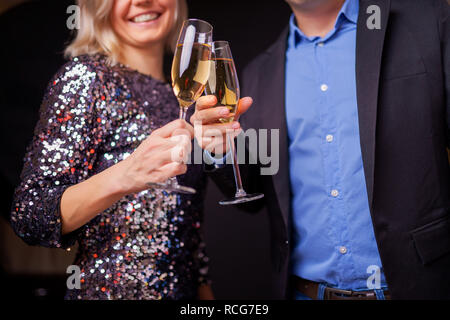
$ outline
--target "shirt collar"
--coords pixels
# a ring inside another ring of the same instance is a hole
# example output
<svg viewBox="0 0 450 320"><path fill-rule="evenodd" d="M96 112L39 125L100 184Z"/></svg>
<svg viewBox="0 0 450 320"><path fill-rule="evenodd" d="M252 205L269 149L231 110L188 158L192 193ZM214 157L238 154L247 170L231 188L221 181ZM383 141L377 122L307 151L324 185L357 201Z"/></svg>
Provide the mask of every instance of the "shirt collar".
<svg viewBox="0 0 450 320"><path fill-rule="evenodd" d="M359 0L346 0L341 9L337 17L334 28L334 31L338 29L339 25L342 23L342 19L345 18L350 22L354 24L357 24L359 9ZM301 40L306 39L313 41L319 37L307 37L297 26L294 14L291 14L289 25L290 32L289 33L289 46L297 46Z"/></svg>
<svg viewBox="0 0 450 320"><path fill-rule="evenodd" d="M351 22L355 24L357 24L359 9L359 0L346 0L343 6L342 7L338 17L342 14Z"/></svg>

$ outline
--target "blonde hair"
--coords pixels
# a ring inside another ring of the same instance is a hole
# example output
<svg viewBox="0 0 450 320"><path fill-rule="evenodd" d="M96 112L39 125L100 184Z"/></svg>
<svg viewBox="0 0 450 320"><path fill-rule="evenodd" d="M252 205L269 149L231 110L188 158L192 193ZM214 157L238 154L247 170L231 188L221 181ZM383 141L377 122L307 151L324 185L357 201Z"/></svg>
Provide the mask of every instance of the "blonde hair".
<svg viewBox="0 0 450 320"><path fill-rule="evenodd" d="M80 9L80 28L77 32L76 36L70 44L65 50L65 57L70 58L84 54L93 55L98 53L105 54L108 58L108 62L112 65L118 62L121 54L120 41L113 29L110 22L110 15L113 8L114 0L77 0L77 4ZM174 52L179 31L181 29L183 21L187 18L187 7L186 0L177 0L177 9L175 14L174 25L167 38L166 49L171 52Z"/></svg>

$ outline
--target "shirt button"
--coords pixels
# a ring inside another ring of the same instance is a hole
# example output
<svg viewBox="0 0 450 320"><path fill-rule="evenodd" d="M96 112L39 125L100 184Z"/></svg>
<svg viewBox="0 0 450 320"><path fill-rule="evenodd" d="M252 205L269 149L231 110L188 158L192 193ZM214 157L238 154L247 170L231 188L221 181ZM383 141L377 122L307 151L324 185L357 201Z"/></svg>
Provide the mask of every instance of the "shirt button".
<svg viewBox="0 0 450 320"><path fill-rule="evenodd" d="M328 90L328 86L326 84L322 84L321 87L321 91L326 92Z"/></svg>
<svg viewBox="0 0 450 320"><path fill-rule="evenodd" d="M338 197L339 193L339 191L335 189L331 191L331 195L334 197Z"/></svg>
<svg viewBox="0 0 450 320"><path fill-rule="evenodd" d="M330 143L334 140L334 136L330 134L331 135L327 135L326 137L326 141Z"/></svg>
<svg viewBox="0 0 450 320"><path fill-rule="evenodd" d="M324 45L324 43L323 42L319 42L318 45L319 47L323 47Z"/></svg>
<svg viewBox="0 0 450 320"><path fill-rule="evenodd" d="M346 254L347 252L347 248L345 246L341 246L339 249L339 252L342 254Z"/></svg>

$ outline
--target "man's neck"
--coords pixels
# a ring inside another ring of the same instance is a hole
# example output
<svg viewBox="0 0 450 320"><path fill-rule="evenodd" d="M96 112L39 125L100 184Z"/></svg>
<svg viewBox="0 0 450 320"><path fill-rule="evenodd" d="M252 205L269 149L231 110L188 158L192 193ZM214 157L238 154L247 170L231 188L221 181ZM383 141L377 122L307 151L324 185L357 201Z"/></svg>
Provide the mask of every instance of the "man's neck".
<svg viewBox="0 0 450 320"><path fill-rule="evenodd" d="M345 1L346 0L318 0L314 1L311 1L301 5L290 4L293 11L299 29L308 37L325 37L333 28L337 17Z"/></svg>
<svg viewBox="0 0 450 320"><path fill-rule="evenodd" d="M122 46L122 57L120 62L144 74L151 76L156 79L163 81L164 79L163 67L164 51L164 47L159 45L149 48L138 48L127 45Z"/></svg>

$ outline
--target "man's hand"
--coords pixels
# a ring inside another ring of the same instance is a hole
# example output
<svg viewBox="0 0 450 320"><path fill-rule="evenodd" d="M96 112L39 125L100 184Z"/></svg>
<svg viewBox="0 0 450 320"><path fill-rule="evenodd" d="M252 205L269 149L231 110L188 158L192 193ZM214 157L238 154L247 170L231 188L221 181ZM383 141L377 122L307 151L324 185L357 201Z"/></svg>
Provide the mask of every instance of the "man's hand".
<svg viewBox="0 0 450 320"><path fill-rule="evenodd" d="M211 95L207 96L203 96L197 100L195 112L190 119L190 120L194 127L194 134L201 148L217 155L225 154L227 151L227 132L233 138L237 136L240 133L241 129L238 119L243 114L250 108L253 102L252 98L248 97L240 99L236 114L230 113L227 107L214 107L218 101L215 96ZM229 123L221 123L218 119L225 118L234 118L234 121Z"/></svg>

